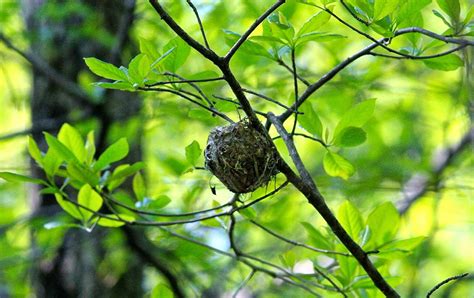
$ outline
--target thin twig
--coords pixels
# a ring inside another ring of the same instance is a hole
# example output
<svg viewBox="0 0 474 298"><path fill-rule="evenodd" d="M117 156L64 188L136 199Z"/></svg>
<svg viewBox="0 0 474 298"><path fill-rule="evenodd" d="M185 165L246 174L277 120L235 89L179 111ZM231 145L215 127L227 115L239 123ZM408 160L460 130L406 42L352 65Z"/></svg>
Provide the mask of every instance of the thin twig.
<svg viewBox="0 0 474 298"><path fill-rule="evenodd" d="M212 50L207 48L198 42L189 35L182 27L178 25L172 17L165 11L161 5L157 0L149 0L150 3L158 14L159 14L161 18L180 38L206 58L215 63L216 63L222 59Z"/></svg>
<svg viewBox="0 0 474 298"><path fill-rule="evenodd" d="M253 277L256 272L256 270L252 268L251 272L249 274L240 284L234 292L232 296L232 298L237 298L238 293L243 289Z"/></svg>
<svg viewBox="0 0 474 298"><path fill-rule="evenodd" d="M430 296L441 287L451 281L453 281L461 279L469 275L469 273L466 273L462 274L451 277L448 278L439 283L428 292L426 298L432 297Z"/></svg>
<svg viewBox="0 0 474 298"><path fill-rule="evenodd" d="M207 106L187 96L176 90L172 89L161 88L151 87L140 87L139 90L146 91L150 92L148 91L162 92L171 93L179 96L206 110L207 110L213 114L217 115L223 119L231 123L235 122L226 115L226 114L222 113L214 108L210 107Z"/></svg>
<svg viewBox="0 0 474 298"><path fill-rule="evenodd" d="M295 105L298 100L298 76L296 66L295 50L296 49L292 48L291 52L292 72L294 89ZM290 135L292 138L294 134L296 129L298 117L298 107L295 107L294 111L294 121Z"/></svg>
<svg viewBox="0 0 474 298"><path fill-rule="evenodd" d="M327 250L313 247L314 246L307 245L287 238L281 235L280 235L266 227L251 219L250 222L252 223L274 237L279 239L292 245L301 247L320 253L338 255L349 257L353 255L346 253L340 252Z"/></svg>
<svg viewBox="0 0 474 298"><path fill-rule="evenodd" d="M289 66L281 59L276 59L277 63L282 66L286 69L291 73L293 73L293 69ZM307 86L311 85L310 84L310 82L301 76L302 75L297 74L297 78L304 84Z"/></svg>
<svg viewBox="0 0 474 298"><path fill-rule="evenodd" d="M416 60L430 59L444 56L460 50L468 46L469 45L461 45L459 46L454 48L437 54L420 56L398 56L386 54L371 52L368 53L368 55L387 58L403 60L401 59Z"/></svg>
<svg viewBox="0 0 474 298"><path fill-rule="evenodd" d="M193 11L195 15L199 25L200 29L205 45L207 49L211 49L210 48L205 32L200 16L197 9L191 0L186 0L186 1Z"/></svg>
<svg viewBox="0 0 474 298"><path fill-rule="evenodd" d="M174 84L185 84L194 83L211 82L223 80L225 79L222 77L216 77L218 78L198 79L184 79L172 81L167 81L159 82L151 84L146 84L147 87L152 87L161 85ZM165 75L172 75L178 77L178 75L167 72Z"/></svg>
<svg viewBox="0 0 474 298"><path fill-rule="evenodd" d="M365 25L365 26L369 26L369 23L366 21L362 19L353 12L350 8L345 2L346 1L340 0L341 3L344 7L351 15L352 16L358 21Z"/></svg>
<svg viewBox="0 0 474 298"><path fill-rule="evenodd" d="M251 94L268 101L273 103L277 105L286 109L289 109L289 107L281 103L280 102L265 95L249 89L243 88L242 90L247 93Z"/></svg>
<svg viewBox="0 0 474 298"><path fill-rule="evenodd" d="M212 101L207 97L199 86L194 82L190 82L188 81L187 83L198 92L201 96L201 97L205 99L205 101L210 105L208 106L214 107L214 105ZM182 81L186 81L186 79L185 78L173 73L169 72L165 72L165 76L166 75L180 79ZM207 80L210 81L223 80L223 78L221 77L219 78Z"/></svg>
<svg viewBox="0 0 474 298"><path fill-rule="evenodd" d="M228 62L237 51L240 47L248 38L255 29L273 12L280 6L285 3L285 0L278 0L278 1L265 11L261 16L257 18L253 24L243 33L237 41L231 48L226 55L225 54L224 60Z"/></svg>

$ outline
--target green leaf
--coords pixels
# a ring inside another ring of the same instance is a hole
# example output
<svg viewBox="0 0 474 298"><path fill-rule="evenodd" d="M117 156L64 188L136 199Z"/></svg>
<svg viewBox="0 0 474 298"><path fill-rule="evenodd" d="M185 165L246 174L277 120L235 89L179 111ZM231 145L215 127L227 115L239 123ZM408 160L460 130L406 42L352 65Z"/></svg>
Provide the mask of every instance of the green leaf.
<svg viewBox="0 0 474 298"><path fill-rule="evenodd" d="M58 193L53 194L55 195L56 200L61 207L62 209L75 218L81 220L83 219L83 216L78 206L64 199L62 195Z"/></svg>
<svg viewBox="0 0 474 298"><path fill-rule="evenodd" d="M94 190L93 190L91 186L86 184L79 190L78 197L78 203L83 206L93 211L98 211L101 207L103 203L102 197ZM86 209L82 209L81 211L83 218L85 222L89 220L94 214L94 213Z"/></svg>
<svg viewBox="0 0 474 298"><path fill-rule="evenodd" d="M94 186L98 185L99 181L99 178L96 173L93 173L90 169L86 168L79 164L75 162L72 162L67 165L67 174L68 172L70 178L80 182L80 185L87 184Z"/></svg>
<svg viewBox="0 0 474 298"><path fill-rule="evenodd" d="M115 66L111 64L92 57L88 57L90 58L84 58L84 60L89 69L95 74L99 76L107 79L123 81L127 81L127 77L120 69Z"/></svg>
<svg viewBox="0 0 474 298"><path fill-rule="evenodd" d="M129 146L125 138L121 138L116 142L111 145L102 153L93 167L95 171L99 171L110 165L112 163L120 160L127 156L129 150Z"/></svg>
<svg viewBox="0 0 474 298"><path fill-rule="evenodd" d="M302 127L307 131L312 134L316 136L321 136L322 134L322 124L317 114L313 108L312 104L309 102L305 102L298 110L304 114L298 116L298 121L301 126Z"/></svg>
<svg viewBox="0 0 474 298"><path fill-rule="evenodd" d="M172 291L167 285L160 283L153 288L153 289L151 293L151 297L149 298L173 298L174 296L173 292Z"/></svg>
<svg viewBox="0 0 474 298"><path fill-rule="evenodd" d="M133 179L132 185L134 193L137 199L139 200L143 199L146 195L146 189L144 180L141 174L140 173L136 173Z"/></svg>
<svg viewBox="0 0 474 298"><path fill-rule="evenodd" d="M160 53L158 52L157 47L155 43L149 40L141 38L139 38L139 48L141 53L146 54L151 61L155 61L156 60L160 57Z"/></svg>
<svg viewBox="0 0 474 298"><path fill-rule="evenodd" d="M269 58L271 58L271 56L267 50L262 46L261 45L250 40L246 40L239 49L239 52L245 53L247 54L261 56ZM233 46L237 41L240 37L240 34L234 32L229 30L224 30L224 33L226 33L226 43L231 46Z"/></svg>
<svg viewBox="0 0 474 298"><path fill-rule="evenodd" d="M43 164L42 159L43 161L43 157L41 152L37 144L33 138L32 136L28 136L28 150L30 155L40 166Z"/></svg>
<svg viewBox="0 0 474 298"><path fill-rule="evenodd" d="M46 132L42 132L45 136L46 141L49 147L49 149L48 153L50 152L58 158L67 162L76 161L78 161L74 154L62 143L54 137L48 133Z"/></svg>
<svg viewBox="0 0 474 298"><path fill-rule="evenodd" d="M58 156L54 150L50 148L45 155L43 159L43 168L48 177L53 177L56 173L64 160L59 156Z"/></svg>
<svg viewBox="0 0 474 298"><path fill-rule="evenodd" d="M449 27L451 27L451 24L446 19L439 11L435 10L432 11L434 15L441 19L444 23L446 25Z"/></svg>
<svg viewBox="0 0 474 298"><path fill-rule="evenodd" d="M334 144L338 146L345 147L352 147L357 146L365 142L367 138L366 132L361 128L357 127L350 126L341 130L339 134L335 137L335 141Z"/></svg>
<svg viewBox="0 0 474 298"><path fill-rule="evenodd" d="M133 175L139 171L140 170L144 168L144 163L142 162L137 162L132 165L124 164L125 165L120 165L116 168L111 176L104 183L110 191L111 191L122 184L125 180L128 177Z"/></svg>
<svg viewBox="0 0 474 298"><path fill-rule="evenodd" d="M351 163L347 160L338 154L333 152L327 151L324 157L323 161L323 165L324 169L328 175L335 177L340 177L346 180L354 174L355 169Z"/></svg>
<svg viewBox="0 0 474 298"><path fill-rule="evenodd" d="M252 207L246 207L248 208L240 209L237 211L244 217L248 219L255 219L257 215L257 214L254 208Z"/></svg>
<svg viewBox="0 0 474 298"><path fill-rule="evenodd" d="M297 32L296 37L297 39L303 35L304 34L312 32L320 28L327 23L330 19L331 15L325 11L321 11L311 17L308 21L304 23L300 30Z"/></svg>
<svg viewBox="0 0 474 298"><path fill-rule="evenodd" d="M142 87L145 79L148 75L151 70L151 62L147 55L143 54L139 54L132 59L129 65L128 72L130 78L134 84L137 84Z"/></svg>
<svg viewBox="0 0 474 298"><path fill-rule="evenodd" d="M397 210L391 202L386 202L374 209L369 215L367 219L367 224L370 228L371 236L367 243L366 248L370 249L374 249L385 243L390 241L394 238L397 233L399 226L400 216Z"/></svg>
<svg viewBox="0 0 474 298"><path fill-rule="evenodd" d="M152 210L156 210L161 209L167 206L172 201L168 196L164 195L161 195L156 198L152 200L149 201L147 205L148 209Z"/></svg>
<svg viewBox="0 0 474 298"><path fill-rule="evenodd" d="M94 85L102 88L108 89L112 89L126 91L134 91L136 90L132 84L130 82L126 81L117 81L112 83L106 82L98 82L94 83Z"/></svg>
<svg viewBox="0 0 474 298"><path fill-rule="evenodd" d="M194 141L185 148L185 152L187 161L192 165L195 166L197 161L201 155L202 154L202 150L198 142L194 140Z"/></svg>
<svg viewBox="0 0 474 298"><path fill-rule="evenodd" d="M353 280L355 277L357 273L358 265L357 261L353 258L348 257L344 256L337 256L337 260L339 264L340 273L342 276L342 281L345 286L349 285Z"/></svg>
<svg viewBox="0 0 474 298"><path fill-rule="evenodd" d="M132 222L136 219L133 216L125 214L117 214L119 215L114 214L110 214L106 216L108 217L106 218L101 216L97 223L99 226L108 227L118 227L122 226L126 224L126 222Z"/></svg>
<svg viewBox="0 0 474 298"><path fill-rule="evenodd" d="M455 54L450 54L445 56L422 60L425 65L430 68L438 70L447 71L452 71L457 69L458 68L463 66L464 64L463 60L457 55Z"/></svg>
<svg viewBox="0 0 474 298"><path fill-rule="evenodd" d="M335 130L334 135L337 136L341 130L347 127L351 126L356 127L360 127L364 125L372 116L374 111L375 105L375 99L369 99L355 105L344 114L342 118L337 125Z"/></svg>
<svg viewBox="0 0 474 298"><path fill-rule="evenodd" d="M437 0L437 2L440 8L455 22L452 23L456 23L460 18L460 5L459 0Z"/></svg>
<svg viewBox="0 0 474 298"><path fill-rule="evenodd" d="M306 231L308 235L309 240L312 245L318 248L323 249L329 250L333 249L333 245L332 244L329 240L327 236L322 233L312 225L309 223L305 222L301 222L302 225Z"/></svg>
<svg viewBox="0 0 474 298"><path fill-rule="evenodd" d="M168 70L172 72L176 72L186 61L190 53L190 46L179 37L175 37L166 45L164 47L164 51L172 51L167 55L169 56L163 63L164 67Z"/></svg>
<svg viewBox="0 0 474 298"><path fill-rule="evenodd" d="M420 22L421 16L420 12L425 6L429 5L432 1L430 0L406 0L400 2L400 7L395 15L396 23L401 24L402 23L407 26L411 26Z"/></svg>
<svg viewBox="0 0 474 298"><path fill-rule="evenodd" d="M346 200L339 208L337 213L337 217L344 228L347 232L354 240L358 239L360 234L364 227L364 224L362 216L359 211L351 202Z"/></svg>
<svg viewBox="0 0 474 298"><path fill-rule="evenodd" d="M87 165L91 165L95 154L96 149L95 144L94 133L95 132L91 131L87 134L87 139L85 144L86 156L86 161L85 161Z"/></svg>
<svg viewBox="0 0 474 298"><path fill-rule="evenodd" d="M0 178L1 178L9 182L20 182L24 183L25 182L30 183L47 185L48 184L44 181L40 179L30 177L14 173L8 172L0 172Z"/></svg>
<svg viewBox="0 0 474 298"><path fill-rule="evenodd" d="M339 34L335 34L322 32L311 32L313 33L308 33L303 35L297 40L296 45L297 47L303 45L303 44L311 41L318 42L323 42L330 41L347 37Z"/></svg>
<svg viewBox="0 0 474 298"><path fill-rule="evenodd" d="M84 162L86 158L86 153L83 139L79 132L73 127L69 124L65 123L61 128L58 134L57 139L63 144L72 152L79 162Z"/></svg>
<svg viewBox="0 0 474 298"><path fill-rule="evenodd" d="M413 250L418 246L424 241L428 238L427 237L421 236L420 237L416 237L407 239L400 240L396 240L388 243L379 248L379 249L381 253L389 251L396 250L405 252L409 252Z"/></svg>
<svg viewBox="0 0 474 298"><path fill-rule="evenodd" d="M400 0L375 0L374 7L374 15L373 19L376 21L381 19L390 14L398 7Z"/></svg>

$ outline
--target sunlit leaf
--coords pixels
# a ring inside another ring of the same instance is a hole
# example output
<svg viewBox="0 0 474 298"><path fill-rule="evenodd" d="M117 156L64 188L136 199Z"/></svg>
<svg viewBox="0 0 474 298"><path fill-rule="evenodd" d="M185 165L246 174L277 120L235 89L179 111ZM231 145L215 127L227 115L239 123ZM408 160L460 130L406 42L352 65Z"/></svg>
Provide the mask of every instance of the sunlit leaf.
<svg viewBox="0 0 474 298"><path fill-rule="evenodd" d="M84 60L89 69L94 73L99 76L108 79L115 80L119 80L126 81L127 79L126 75L118 68L112 64L102 61L96 58L90 57L88 58L84 58Z"/></svg>
<svg viewBox="0 0 474 298"><path fill-rule="evenodd" d="M33 138L32 136L28 136L28 150L31 157L40 165L42 165L43 156L37 144Z"/></svg>
<svg viewBox="0 0 474 298"><path fill-rule="evenodd" d="M113 214L108 214L107 217L100 217L98 221L97 220L97 225L105 227L119 227L124 225L128 222L132 222L136 219L133 216L125 214L117 214L119 215Z"/></svg>
<svg viewBox="0 0 474 298"><path fill-rule="evenodd" d="M141 174L140 173L136 173L133 179L132 184L134 193L136 197L136 198L140 200L146 196L146 189L144 180Z"/></svg>
<svg viewBox="0 0 474 298"><path fill-rule="evenodd" d="M355 170L354 166L347 160L338 154L333 152L327 151L324 157L323 162L324 169L328 175L335 177L340 177L346 180L354 174Z"/></svg>
<svg viewBox="0 0 474 298"><path fill-rule="evenodd" d="M129 149L128 143L125 138L121 138L116 142L109 146L100 156L97 161L94 165L94 170L97 171L101 170L108 166L112 163L120 160L127 156Z"/></svg>
<svg viewBox="0 0 474 298"><path fill-rule="evenodd" d="M376 248L380 245L392 240L396 236L399 226L400 216L397 210L391 202L387 202L380 205L373 210L369 215L367 219L367 224L371 231L371 237L368 242L366 247L371 249Z"/></svg>
<svg viewBox="0 0 474 298"><path fill-rule="evenodd" d="M309 102L305 102L298 110L304 114L298 116L298 123L307 131L312 134L316 136L321 136L322 134L322 124L320 120L311 103Z"/></svg>
<svg viewBox="0 0 474 298"><path fill-rule="evenodd" d="M298 38L304 34L312 32L317 30L327 23L329 20L331 16L330 14L324 11L321 11L314 15L306 22L304 24L301 28L296 34L296 38Z"/></svg>
<svg viewBox="0 0 474 298"><path fill-rule="evenodd" d="M337 217L342 225L350 236L354 239L358 239L360 234L364 227L364 224L362 216L359 211L350 201L346 200L339 208L337 212Z"/></svg>
<svg viewBox="0 0 474 298"><path fill-rule="evenodd" d="M186 145L185 152L187 161L192 165L195 166L197 161L201 156L202 154L202 150L198 142L194 140L192 143L187 146Z"/></svg>
<svg viewBox="0 0 474 298"><path fill-rule="evenodd" d="M91 186L86 184L79 190L78 197L78 203L83 206L91 210L91 211L87 210L84 207L81 211L84 221L88 221L94 214L92 211L98 211L101 207L103 203L102 197L94 190L93 190Z"/></svg>
<svg viewBox="0 0 474 298"><path fill-rule="evenodd" d="M344 114L342 118L337 125L335 130L334 135L337 136L341 130L347 127L351 126L356 127L360 127L364 125L372 116L374 111L375 105L375 99L369 99L359 103L355 105Z"/></svg>
<svg viewBox="0 0 474 298"><path fill-rule="evenodd" d="M79 162L84 162L86 157L86 153L83 139L79 132L73 127L66 123L61 127L57 137L59 141L63 144L72 152Z"/></svg>
<svg viewBox="0 0 474 298"><path fill-rule="evenodd" d="M400 0L375 0L374 7L374 20L378 20L381 19L389 14L390 14L398 7Z"/></svg>
<svg viewBox="0 0 474 298"><path fill-rule="evenodd" d="M40 179L35 178L18 174L9 172L0 172L0 178L1 178L9 182L16 182L40 184L47 184L46 182Z"/></svg>
<svg viewBox="0 0 474 298"><path fill-rule="evenodd" d="M425 59L424 58L423 63L430 68L438 70L448 71L452 71L458 69L458 68L463 66L464 64L463 60L457 55L455 54L450 54L445 56L429 59Z"/></svg>

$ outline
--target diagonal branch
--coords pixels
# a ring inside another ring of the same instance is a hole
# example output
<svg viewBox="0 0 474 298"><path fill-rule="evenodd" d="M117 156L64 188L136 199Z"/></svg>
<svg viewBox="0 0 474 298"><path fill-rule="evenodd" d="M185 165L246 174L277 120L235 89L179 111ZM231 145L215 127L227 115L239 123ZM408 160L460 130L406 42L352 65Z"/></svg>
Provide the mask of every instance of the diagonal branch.
<svg viewBox="0 0 474 298"><path fill-rule="evenodd" d="M357 260L380 291L388 297L400 297L396 291L389 285L370 260L367 253L350 237L329 208L326 203L324 198L318 189L311 176L305 167L291 137L275 114L269 113L267 118L271 121L281 136L297 169L301 176L301 178L297 176L289 166L282 160L281 161L278 168L297 189L304 194L308 201L321 215L334 233Z"/></svg>
<svg viewBox="0 0 474 298"><path fill-rule="evenodd" d="M213 51L207 48L194 39L179 25L175 21L163 8L157 0L149 0L150 3L158 14L159 14L162 20L182 39L189 45L197 51L202 55L211 61L217 63L221 58Z"/></svg>
<svg viewBox="0 0 474 298"><path fill-rule="evenodd" d="M456 157L470 146L472 148L474 141L474 127L470 127L472 128L462 137L460 141L452 146L440 151L435 157L432 169L432 179L434 179L434 183L437 184L440 177L443 173L454 161ZM429 188L432 184L427 176L413 175L403 187L403 191L404 197L396 203L398 212L401 214L405 214L414 203L428 192Z"/></svg>
<svg viewBox="0 0 474 298"><path fill-rule="evenodd" d="M0 40L4 43L6 47L12 50L20 55L28 61L33 67L36 70L46 77L58 86L67 94L71 96L75 99L80 103L86 106L90 106L94 105L89 96L79 85L74 82L67 79L60 73L53 68L46 62L38 56L31 53L25 52L20 49L14 45L11 41L0 32Z"/></svg>
<svg viewBox="0 0 474 298"><path fill-rule="evenodd" d="M286 0L279 0L275 3L269 8L258 18L255 21L241 36L225 56L224 58L226 61L230 61L230 60L240 47L248 38L255 29L273 12L280 6L284 4Z"/></svg>
<svg viewBox="0 0 474 298"><path fill-rule="evenodd" d="M193 11L195 15L199 25L200 29L205 45L207 49L210 49L210 46L206 37L205 31L199 14L197 9L191 0L186 0L186 1Z"/></svg>

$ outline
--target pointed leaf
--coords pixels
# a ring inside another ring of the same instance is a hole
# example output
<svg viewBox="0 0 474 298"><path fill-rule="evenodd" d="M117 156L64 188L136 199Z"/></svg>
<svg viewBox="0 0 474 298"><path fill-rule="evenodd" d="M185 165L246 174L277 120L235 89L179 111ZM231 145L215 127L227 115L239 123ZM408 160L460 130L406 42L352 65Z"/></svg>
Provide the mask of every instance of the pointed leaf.
<svg viewBox="0 0 474 298"><path fill-rule="evenodd" d="M78 203L83 206L93 211L98 211L101 207L103 203L102 197L94 190L93 190L91 186L86 184L79 190L78 197ZM88 221L94 214L94 213L90 211L83 208L81 211L84 221Z"/></svg>
<svg viewBox="0 0 474 298"><path fill-rule="evenodd" d="M0 172L0 178L1 178L9 182L20 182L24 183L25 182L30 183L47 185L48 184L44 181L40 179L34 178L31 177L18 174L9 172Z"/></svg>
<svg viewBox="0 0 474 298"><path fill-rule="evenodd" d="M376 21L381 19L390 14L398 7L400 0L375 0L374 7L374 15L373 19Z"/></svg>
<svg viewBox="0 0 474 298"><path fill-rule="evenodd" d="M311 17L301 28L296 35L297 37L298 38L304 34L309 33L315 31L320 28L328 22L331 16L330 14L324 11L321 11Z"/></svg>
<svg viewBox="0 0 474 298"><path fill-rule="evenodd" d="M134 193L137 199L139 200L143 199L146 195L146 191L144 179L140 173L136 173L133 179L133 180L132 184Z"/></svg>
<svg viewBox="0 0 474 298"><path fill-rule="evenodd" d="M316 136L321 136L322 134L322 124L317 114L314 110L313 106L309 102L305 102L298 110L304 114L298 116L298 121L301 126L307 131L312 134Z"/></svg>
<svg viewBox="0 0 474 298"><path fill-rule="evenodd" d="M364 125L372 116L374 111L375 105L375 99L369 99L355 105L344 114L342 118L337 125L335 130L334 135L337 136L341 130L349 126L360 127Z"/></svg>
<svg viewBox="0 0 474 298"><path fill-rule="evenodd" d="M202 150L198 142L194 140L192 143L185 148L186 158L188 162L194 166L195 166L197 161L201 155L202 154Z"/></svg>
<svg viewBox="0 0 474 298"><path fill-rule="evenodd" d="M383 244L390 241L394 238L397 233L399 226L400 216L397 210L391 202L386 202L374 209L369 215L367 219L367 224L369 227L371 232L371 236L368 242L366 247L370 249L374 249Z"/></svg>
<svg viewBox="0 0 474 298"><path fill-rule="evenodd" d="M125 138L121 138L116 142L111 145L102 153L97 161L94 165L94 171L98 171L103 169L112 163L120 160L127 156L129 149L128 143Z"/></svg>
<svg viewBox="0 0 474 298"><path fill-rule="evenodd" d="M62 195L58 193L53 194L55 195L56 200L61 207L62 209L75 218L81 220L83 219L83 216L78 206L64 199Z"/></svg>
<svg viewBox="0 0 474 298"><path fill-rule="evenodd" d="M337 146L346 147L352 147L357 146L365 142L367 138L367 134L362 128L350 126L341 130L339 134L335 136L335 140L334 144Z"/></svg>
<svg viewBox="0 0 474 298"><path fill-rule="evenodd" d="M463 66L464 64L463 60L457 55L455 54L450 54L445 56L429 59L423 60L423 63L430 68L438 70L447 71L452 71L457 69L458 68Z"/></svg>
<svg viewBox="0 0 474 298"><path fill-rule="evenodd" d="M67 162L76 161L78 161L74 154L62 143L54 137L48 133L46 132L42 132L45 136L46 141L49 147L49 151L48 152L50 151L59 158Z"/></svg>
<svg viewBox="0 0 474 298"><path fill-rule="evenodd" d="M106 79L127 81L127 77L126 76L121 70L112 64L102 61L96 58L90 57L88 58L84 58L85 63L92 72L101 77L106 78Z"/></svg>
<svg viewBox="0 0 474 298"><path fill-rule="evenodd" d="M346 200L339 208L337 213L337 217L344 228L347 232L354 240L358 239L360 234L364 227L364 224L362 216L359 211L351 202Z"/></svg>
<svg viewBox="0 0 474 298"><path fill-rule="evenodd" d="M37 144L33 138L32 136L28 136L28 150L31 157L40 165L42 165L43 156Z"/></svg>
<svg viewBox="0 0 474 298"><path fill-rule="evenodd" d="M108 216L107 214L107 218L101 216L97 223L99 226L108 227L118 227L122 226L126 224L126 222L132 222L136 219L133 216L125 214L118 214L120 215L113 214L109 214Z"/></svg>
<svg viewBox="0 0 474 298"><path fill-rule="evenodd" d="M324 169L328 175L335 177L340 177L346 180L354 174L355 169L351 163L347 160L338 154L333 152L327 151L324 157L323 161L323 165Z"/></svg>
<svg viewBox="0 0 474 298"><path fill-rule="evenodd" d="M72 152L79 162L84 162L86 157L86 153L83 139L79 132L73 127L66 123L61 127L57 137L59 141L63 144Z"/></svg>

